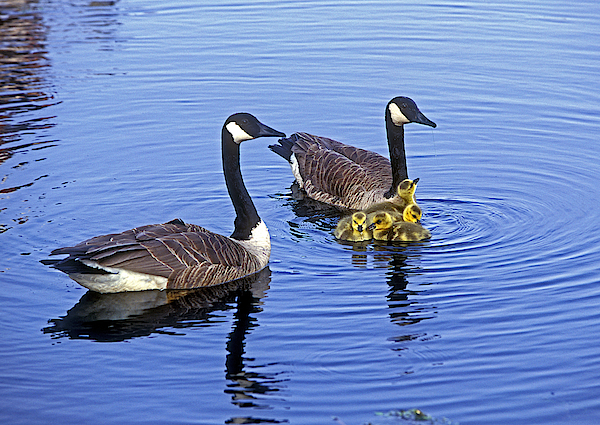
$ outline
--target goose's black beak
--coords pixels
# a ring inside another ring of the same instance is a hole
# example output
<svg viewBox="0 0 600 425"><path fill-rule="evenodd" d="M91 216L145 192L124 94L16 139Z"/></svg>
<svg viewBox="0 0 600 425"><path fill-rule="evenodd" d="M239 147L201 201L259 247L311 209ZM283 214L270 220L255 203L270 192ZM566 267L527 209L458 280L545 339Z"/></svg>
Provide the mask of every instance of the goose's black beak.
<svg viewBox="0 0 600 425"><path fill-rule="evenodd" d="M416 185L418 183L419 179L420 178L416 178L414 179L413 180L413 185Z"/></svg>
<svg viewBox="0 0 600 425"><path fill-rule="evenodd" d="M417 123L433 127L434 129L437 125L434 122L428 119L423 113L416 109L415 114L415 115L411 121Z"/></svg>
<svg viewBox="0 0 600 425"><path fill-rule="evenodd" d="M371 224L367 226L367 230L373 230L375 227L376 226L375 223L371 223Z"/></svg>
<svg viewBox="0 0 600 425"><path fill-rule="evenodd" d="M276 130L261 123L259 123L259 129L258 133L256 137L286 137L285 133L280 132Z"/></svg>

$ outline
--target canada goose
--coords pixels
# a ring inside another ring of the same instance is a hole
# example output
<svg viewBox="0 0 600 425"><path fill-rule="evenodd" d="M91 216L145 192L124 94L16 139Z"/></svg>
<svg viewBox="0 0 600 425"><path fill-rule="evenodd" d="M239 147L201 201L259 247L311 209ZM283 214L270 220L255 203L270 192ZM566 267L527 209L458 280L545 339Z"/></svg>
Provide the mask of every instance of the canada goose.
<svg viewBox="0 0 600 425"><path fill-rule="evenodd" d="M337 239L349 241L364 241L372 239L372 234L367 228L367 216L363 211L359 211L340 219L336 228L334 234Z"/></svg>
<svg viewBox="0 0 600 425"><path fill-rule="evenodd" d="M413 222L397 221L395 223L389 213L383 211L375 214L371 217L371 224L369 224L368 229L373 231L373 237L376 240L391 241L420 241L431 237L431 233L421 225Z"/></svg>
<svg viewBox="0 0 600 425"><path fill-rule="evenodd" d="M371 214L376 212L385 210L394 216L394 215L399 216L394 220L403 220L403 214L405 207L411 204L416 204L415 192L419 178L415 178L415 180L405 179L397 186L397 195L390 199L391 200L376 203L365 209L366 214Z"/></svg>
<svg viewBox="0 0 600 425"><path fill-rule="evenodd" d="M242 179L239 156L241 142L260 137L286 137L284 134L261 123L252 115L238 112L227 119L222 127L222 161L226 185L236 212L234 232L229 238L193 224L186 224L178 218L167 223L142 226L120 233L94 237L71 247L60 248L52 251L50 255L67 254L67 258L54 263L54 267L64 271L74 280L83 286L97 292L107 293L156 289L183 289L215 285L241 278L258 272L267 265L270 254L270 239L267 227L260 218Z"/></svg>
<svg viewBox="0 0 600 425"><path fill-rule="evenodd" d="M437 125L422 114L413 100L406 97L396 97L387 104L385 118L390 160L376 153L338 142L334 140L305 133L295 133L288 138L281 139L278 144L268 146L271 150L289 161L296 181L309 197L328 204L349 209L362 210L375 203L386 201L395 196L398 185L408 177L404 141L404 124L413 122L435 127Z"/></svg>

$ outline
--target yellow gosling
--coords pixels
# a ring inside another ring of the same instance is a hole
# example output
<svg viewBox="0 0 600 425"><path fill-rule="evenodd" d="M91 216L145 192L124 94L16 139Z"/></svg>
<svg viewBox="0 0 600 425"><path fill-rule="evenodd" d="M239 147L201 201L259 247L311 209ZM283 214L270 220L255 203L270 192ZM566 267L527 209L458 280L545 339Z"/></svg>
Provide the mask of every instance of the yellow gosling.
<svg viewBox="0 0 600 425"><path fill-rule="evenodd" d="M367 215L381 211L386 211L392 215L396 214L400 217L396 220L402 220L404 210L408 205L413 204L417 205L415 197L415 192L419 178L413 179L415 180L405 179L399 184L397 190L397 195L392 198L388 201L386 201L375 204L364 210Z"/></svg>
<svg viewBox="0 0 600 425"><path fill-rule="evenodd" d="M422 216L422 211L420 207L416 204L412 203L412 204L407 205L403 212L402 219L403 221L407 222L420 223ZM399 220L394 220L397 221Z"/></svg>
<svg viewBox="0 0 600 425"><path fill-rule="evenodd" d="M431 233L421 225L413 222L399 221L394 221L391 215L385 211L375 213L371 217L371 222L366 229L373 231L373 239L385 241L404 241L409 242L420 241L431 237Z"/></svg>
<svg viewBox="0 0 600 425"><path fill-rule="evenodd" d="M360 241L367 241L372 239L372 235L371 231L367 229L367 216L363 211L359 211L340 219L336 228L334 234L337 239L355 242Z"/></svg>
<svg viewBox="0 0 600 425"><path fill-rule="evenodd" d="M419 178L413 180L407 179L403 180L399 185L397 191L398 196L407 204L414 203L416 204L415 194Z"/></svg>

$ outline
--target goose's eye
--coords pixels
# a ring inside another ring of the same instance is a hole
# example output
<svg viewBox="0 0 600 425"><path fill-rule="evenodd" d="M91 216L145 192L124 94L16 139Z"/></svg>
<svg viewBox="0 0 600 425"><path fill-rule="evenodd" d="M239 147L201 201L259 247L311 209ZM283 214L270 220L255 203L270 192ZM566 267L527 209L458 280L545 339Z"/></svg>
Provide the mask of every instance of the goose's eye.
<svg viewBox="0 0 600 425"><path fill-rule="evenodd" d="M402 107L405 108L409 107L408 106L407 103L402 103Z"/></svg>

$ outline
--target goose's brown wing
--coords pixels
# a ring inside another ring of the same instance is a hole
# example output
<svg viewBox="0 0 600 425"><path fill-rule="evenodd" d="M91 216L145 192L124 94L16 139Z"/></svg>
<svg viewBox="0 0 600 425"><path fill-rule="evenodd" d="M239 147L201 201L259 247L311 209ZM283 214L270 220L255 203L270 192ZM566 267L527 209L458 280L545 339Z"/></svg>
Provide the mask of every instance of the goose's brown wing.
<svg viewBox="0 0 600 425"><path fill-rule="evenodd" d="M373 184L383 184L387 190L392 182L391 164L389 160L383 156L374 152L349 145L330 139L322 137L310 136L319 140L321 145L329 149L339 153L351 160L365 170Z"/></svg>
<svg viewBox="0 0 600 425"><path fill-rule="evenodd" d="M187 224L177 218L167 223L143 226L120 233L100 236L92 238L72 247L62 248L52 251L51 255L66 254L72 259L93 261L104 267L118 268L168 278L168 288L186 288L215 285L236 279L258 271L260 267L257 260L242 246L229 238L192 224Z"/></svg>
<svg viewBox="0 0 600 425"><path fill-rule="evenodd" d="M297 160L300 173L303 179L304 188L310 197L327 203L353 209L363 208L364 199L372 198L375 193L383 192L388 189L392 183L391 166L389 160L374 152L358 148L338 142L334 140L305 133L296 133L291 137L295 140L292 149Z"/></svg>

